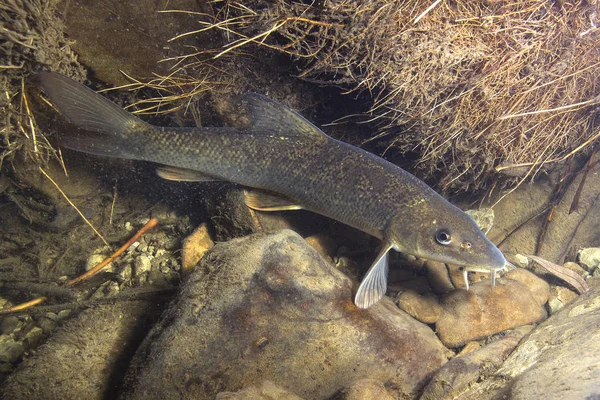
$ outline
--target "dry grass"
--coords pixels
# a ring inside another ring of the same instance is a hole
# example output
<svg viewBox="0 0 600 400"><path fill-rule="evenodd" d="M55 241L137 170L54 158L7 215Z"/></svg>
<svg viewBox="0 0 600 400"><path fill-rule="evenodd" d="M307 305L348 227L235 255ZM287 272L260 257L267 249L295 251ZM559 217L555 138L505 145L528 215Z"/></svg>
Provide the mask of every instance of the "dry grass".
<svg viewBox="0 0 600 400"><path fill-rule="evenodd" d="M595 27L600 18L593 2L562 3L537 0L515 1L457 1L326 0L318 5L282 1L239 3L227 0L214 3L214 14L200 14L200 32L211 29L221 31L228 43L210 54L217 58L232 52L249 51L254 45L285 53L296 59L301 67L299 77L314 82L341 85L351 91L369 91L374 101L368 117L376 131L368 138L404 152L417 152L421 155L417 167L423 177L439 179L439 188L450 190L475 189L486 185L500 173L512 175L526 166L529 178L547 163L563 161L575 153L588 151L598 136L594 113L598 98L597 78L600 67L600 30ZM182 62L200 54L182 55Z"/></svg>
<svg viewBox="0 0 600 400"><path fill-rule="evenodd" d="M20 151L25 157L30 158L43 166L51 156L60 160L60 155L49 143L44 132L38 131L31 107L31 100L27 94L28 84L27 80L38 70L44 67L59 71L73 77L82 79L84 74L63 34L63 24L55 14L57 0L3 0L0 4L0 116L0 140L2 147L0 154L0 169Z"/></svg>

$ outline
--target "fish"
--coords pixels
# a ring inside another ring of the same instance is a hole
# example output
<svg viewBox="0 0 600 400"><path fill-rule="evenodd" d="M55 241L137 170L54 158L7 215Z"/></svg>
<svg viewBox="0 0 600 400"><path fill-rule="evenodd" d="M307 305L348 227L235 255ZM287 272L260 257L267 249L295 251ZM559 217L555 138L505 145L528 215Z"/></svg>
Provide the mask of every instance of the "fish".
<svg viewBox="0 0 600 400"><path fill-rule="evenodd" d="M329 136L295 111L255 92L240 95L238 104L240 115L248 115L247 127L160 127L149 124L80 83L55 72L39 72L38 76L47 96L64 117L77 127L79 133L63 135L60 139L61 146L74 150L95 155L153 162L159 164L157 172L161 178L178 181L228 181L251 188L244 201L252 209L266 211L305 209L328 217L367 233L381 240L380 250L361 282L354 297L354 304L361 309L368 309L386 294L390 250L462 267L466 284L468 271L490 272L494 286L497 272L505 268L506 261L502 253L485 235L472 218L412 174L374 154Z"/></svg>

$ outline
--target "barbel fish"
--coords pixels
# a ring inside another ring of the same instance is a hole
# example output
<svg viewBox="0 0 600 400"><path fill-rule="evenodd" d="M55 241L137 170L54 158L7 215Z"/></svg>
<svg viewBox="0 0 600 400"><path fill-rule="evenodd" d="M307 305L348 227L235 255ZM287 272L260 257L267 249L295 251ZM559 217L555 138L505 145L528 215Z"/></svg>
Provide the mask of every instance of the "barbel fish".
<svg viewBox="0 0 600 400"><path fill-rule="evenodd" d="M294 111L261 95L249 94L242 96L240 103L251 121L246 129L223 127L175 128L150 125L83 85L58 73L41 72L38 77L51 101L70 122L88 133L63 136L60 144L70 149L96 155L154 162L165 166L158 169L158 175L165 179L191 181L223 180L258 189L250 192L245 201L249 207L262 211L304 209L327 216L374 236L382 241L381 249L359 286L354 301L359 308L368 308L382 298L386 291L389 251L393 250L423 258L464 267L465 280L468 271L491 272L493 285L497 271L504 268L506 262L503 255L468 215L450 203L419 179L397 166L371 153L332 138Z"/></svg>

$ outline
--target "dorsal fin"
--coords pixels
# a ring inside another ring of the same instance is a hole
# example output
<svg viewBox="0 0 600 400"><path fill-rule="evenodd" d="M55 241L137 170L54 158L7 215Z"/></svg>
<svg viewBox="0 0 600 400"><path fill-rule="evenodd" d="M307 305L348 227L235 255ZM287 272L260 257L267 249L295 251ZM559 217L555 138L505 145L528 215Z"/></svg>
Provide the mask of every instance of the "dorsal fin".
<svg viewBox="0 0 600 400"><path fill-rule="evenodd" d="M328 136L317 127L299 114L291 109L277 102L257 93L248 93L240 96L241 103L245 106L250 118L250 125L246 128L249 132L279 135L289 137L309 137L315 139L324 139Z"/></svg>

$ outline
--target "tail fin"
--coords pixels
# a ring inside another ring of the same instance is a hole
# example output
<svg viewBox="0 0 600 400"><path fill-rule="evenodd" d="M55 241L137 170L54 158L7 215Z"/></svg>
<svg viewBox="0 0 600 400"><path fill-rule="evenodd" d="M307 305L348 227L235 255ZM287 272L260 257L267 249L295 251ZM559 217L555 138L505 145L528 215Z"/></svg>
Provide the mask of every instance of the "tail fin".
<svg viewBox="0 0 600 400"><path fill-rule="evenodd" d="M124 138L134 132L148 129L149 125L97 93L83 85L58 73L50 72L40 72L38 76L47 94L58 109L71 123L83 129L105 134L120 136Z"/></svg>

